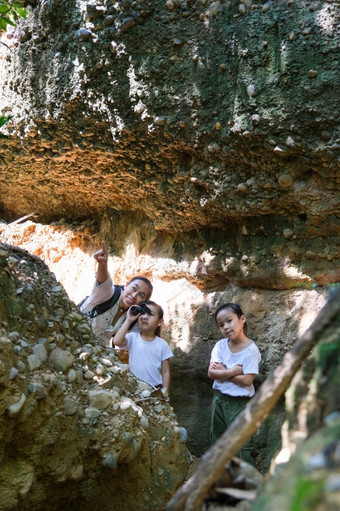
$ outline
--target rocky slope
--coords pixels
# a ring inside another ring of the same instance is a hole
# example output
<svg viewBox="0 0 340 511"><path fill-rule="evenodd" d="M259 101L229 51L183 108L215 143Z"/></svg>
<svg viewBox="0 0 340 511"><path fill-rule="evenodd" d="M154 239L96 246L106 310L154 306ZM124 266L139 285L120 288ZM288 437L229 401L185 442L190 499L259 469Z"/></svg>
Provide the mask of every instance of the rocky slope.
<svg viewBox="0 0 340 511"><path fill-rule="evenodd" d="M185 445L186 431L178 425L174 412L167 399L151 394L150 390L139 386L126 365L122 364L113 350L99 347L93 339L86 319L80 314L43 262L25 251L1 244L0 249L0 359L0 422L1 444L0 507L3 511L38 509L54 510L91 509L95 506L103 510L162 509L167 500L186 475L189 464L189 455Z"/></svg>

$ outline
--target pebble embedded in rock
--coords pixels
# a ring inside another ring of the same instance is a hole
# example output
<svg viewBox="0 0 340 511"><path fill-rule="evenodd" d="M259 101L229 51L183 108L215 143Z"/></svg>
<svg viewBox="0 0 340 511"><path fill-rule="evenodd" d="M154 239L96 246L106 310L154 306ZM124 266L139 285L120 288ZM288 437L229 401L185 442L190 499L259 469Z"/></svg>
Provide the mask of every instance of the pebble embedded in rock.
<svg viewBox="0 0 340 511"><path fill-rule="evenodd" d="M27 361L29 366L29 370L32 371L37 368L39 368L41 364L41 360L34 354L27 356Z"/></svg>
<svg viewBox="0 0 340 511"><path fill-rule="evenodd" d="M24 393L22 393L19 401L11 405L10 405L8 413L10 418L12 418L19 414L24 405L26 401L26 397Z"/></svg>
<svg viewBox="0 0 340 511"><path fill-rule="evenodd" d="M32 347L33 353L42 363L46 362L48 357L46 348L45 347L43 344L36 344L33 348Z"/></svg>
<svg viewBox="0 0 340 511"><path fill-rule="evenodd" d="M288 228L286 228L283 230L283 234L284 238L288 239L292 237L294 233L293 233L292 229Z"/></svg>
<svg viewBox="0 0 340 511"><path fill-rule="evenodd" d="M110 46L110 50L113 55L116 55L117 53L117 43L115 41L111 41Z"/></svg>
<svg viewBox="0 0 340 511"><path fill-rule="evenodd" d="M155 124L159 126L164 126L166 123L166 117L164 116L157 116L155 119Z"/></svg>
<svg viewBox="0 0 340 511"><path fill-rule="evenodd" d="M46 390L44 386L44 385L37 383L31 383L33 384L29 384L27 388L27 392L37 399L39 400L42 399L46 398Z"/></svg>
<svg viewBox="0 0 340 511"><path fill-rule="evenodd" d="M104 459L102 462L103 466L104 466L112 470L118 469L117 468L117 460L114 454L110 453L104 458Z"/></svg>
<svg viewBox="0 0 340 511"><path fill-rule="evenodd" d="M179 427L179 430L180 440L182 443L186 443L188 440L188 433L185 427Z"/></svg>
<svg viewBox="0 0 340 511"><path fill-rule="evenodd" d="M88 41L91 39L92 35L92 34L89 30L82 28L81 29L77 31L76 36L77 34L78 38L84 41Z"/></svg>
<svg viewBox="0 0 340 511"><path fill-rule="evenodd" d="M85 410L85 416L90 419L97 418L101 414L100 410L91 407L87 407Z"/></svg>
<svg viewBox="0 0 340 511"><path fill-rule="evenodd" d="M246 13L247 9L246 5L242 3L239 6L239 13L242 15Z"/></svg>
<svg viewBox="0 0 340 511"><path fill-rule="evenodd" d="M218 1L216 1L211 4L209 8L209 13L210 11L211 16L216 17L219 13L220 12L222 7L220 2Z"/></svg>
<svg viewBox="0 0 340 511"><path fill-rule="evenodd" d="M75 382L77 378L77 375L76 371L72 368L68 371L67 376L67 380L70 384L71 383Z"/></svg>
<svg viewBox="0 0 340 511"><path fill-rule="evenodd" d="M255 86L252 84L251 84L247 87L247 91L249 96L253 96L255 93Z"/></svg>
<svg viewBox="0 0 340 511"><path fill-rule="evenodd" d="M75 358L69 351L60 349L61 348L56 347L49 355L49 359L54 368L65 373L66 373L69 368L73 365Z"/></svg>
<svg viewBox="0 0 340 511"><path fill-rule="evenodd" d="M119 33L125 33L132 29L135 26L136 22L134 18L133 17L129 17L125 19L124 19L121 24L119 28Z"/></svg>
<svg viewBox="0 0 340 511"><path fill-rule="evenodd" d="M94 391L96 390L92 390L90 391L89 392L89 402L90 406L96 408L100 410L104 410L110 406L112 404L113 400L112 394L108 391L102 390Z"/></svg>
<svg viewBox="0 0 340 511"><path fill-rule="evenodd" d="M279 180L278 180L281 187L286 188L288 188L292 186L293 184L293 180L291 175L287 174L283 174L279 176Z"/></svg>
<svg viewBox="0 0 340 511"><path fill-rule="evenodd" d="M18 369L14 367L12 367L10 371L9 378L10 380L14 380L17 376L19 373Z"/></svg>
<svg viewBox="0 0 340 511"><path fill-rule="evenodd" d="M241 183L237 185L237 192L242 194L246 192L248 188L246 183Z"/></svg>

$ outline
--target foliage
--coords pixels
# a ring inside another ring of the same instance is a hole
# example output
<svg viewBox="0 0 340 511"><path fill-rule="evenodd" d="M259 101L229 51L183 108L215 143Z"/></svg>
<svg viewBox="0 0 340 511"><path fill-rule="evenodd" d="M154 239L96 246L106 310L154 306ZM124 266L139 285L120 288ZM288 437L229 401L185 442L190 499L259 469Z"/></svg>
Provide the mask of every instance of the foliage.
<svg viewBox="0 0 340 511"><path fill-rule="evenodd" d="M15 26L17 21L19 17L26 18L26 9L19 0L0 0L0 32L7 30L8 25ZM13 116L0 116L0 130L12 117ZM8 137L0 132L0 138L8 138ZM3 159L0 155L0 160L4 161Z"/></svg>
<svg viewBox="0 0 340 511"><path fill-rule="evenodd" d="M26 18L26 10L22 4L19 0L9 0L11 1L0 0L0 30L6 30L8 25L15 26L15 23L18 19L20 17Z"/></svg>
<svg viewBox="0 0 340 511"><path fill-rule="evenodd" d="M6 124L13 116L0 116L0 128ZM8 136L3 134L0 131L0 138L8 138Z"/></svg>
<svg viewBox="0 0 340 511"><path fill-rule="evenodd" d="M304 477L298 477L296 481L295 486L294 496L291 509L293 511L308 511L312 509L317 509L318 505L318 502L322 501L323 497L324 483L321 481L313 481L312 479L308 479Z"/></svg>

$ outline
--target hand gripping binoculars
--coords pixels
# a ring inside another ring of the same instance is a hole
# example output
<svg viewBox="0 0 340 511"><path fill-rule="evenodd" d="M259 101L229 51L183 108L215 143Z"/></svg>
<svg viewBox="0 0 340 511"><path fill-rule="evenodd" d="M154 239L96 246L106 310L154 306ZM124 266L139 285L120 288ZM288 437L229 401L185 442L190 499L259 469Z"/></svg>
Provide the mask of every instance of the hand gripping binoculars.
<svg viewBox="0 0 340 511"><path fill-rule="evenodd" d="M143 303L139 305L134 305L130 307L130 312L134 315L141 314L145 314L145 313L150 315L151 313L151 309L144 303Z"/></svg>

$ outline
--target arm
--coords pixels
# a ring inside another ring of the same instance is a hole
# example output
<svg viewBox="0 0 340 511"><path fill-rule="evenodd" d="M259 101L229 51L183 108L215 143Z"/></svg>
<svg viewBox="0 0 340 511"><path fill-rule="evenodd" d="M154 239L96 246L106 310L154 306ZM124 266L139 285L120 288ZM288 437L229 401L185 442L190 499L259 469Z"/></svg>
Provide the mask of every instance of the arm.
<svg viewBox="0 0 340 511"><path fill-rule="evenodd" d="M241 387L247 387L251 385L252 384L255 377L255 374L244 374L246 375L240 374L242 375L239 375L229 379L232 383L239 385Z"/></svg>
<svg viewBox="0 0 340 511"><path fill-rule="evenodd" d="M97 272L97 280L99 284L103 283L104 282L109 278L108 263L108 255L105 242L103 240L101 243L101 249L98 250L93 256L97 262L98 263Z"/></svg>
<svg viewBox="0 0 340 511"><path fill-rule="evenodd" d="M113 341L114 345L120 347L126 347L127 345L127 341L126 337L125 337L130 328L132 322L136 319L136 316L131 314L130 310L128 310L125 321L123 323L115 334L112 341ZM139 315L137 317L139 317L140 313Z"/></svg>
<svg viewBox="0 0 340 511"><path fill-rule="evenodd" d="M119 329L115 334L112 340L115 346L122 347L126 347L127 345L127 340L125 336L128 331L130 324L127 319L126 319Z"/></svg>
<svg viewBox="0 0 340 511"><path fill-rule="evenodd" d="M228 370L223 364L216 362L211 362L209 366L208 373L209 378L214 380L225 381L227 380L232 381L232 378L242 375L242 366L237 365Z"/></svg>
<svg viewBox="0 0 340 511"><path fill-rule="evenodd" d="M170 366L169 359L167 359L162 361L161 366L162 386L168 389L169 389L170 383Z"/></svg>

